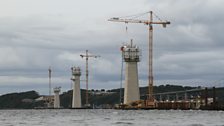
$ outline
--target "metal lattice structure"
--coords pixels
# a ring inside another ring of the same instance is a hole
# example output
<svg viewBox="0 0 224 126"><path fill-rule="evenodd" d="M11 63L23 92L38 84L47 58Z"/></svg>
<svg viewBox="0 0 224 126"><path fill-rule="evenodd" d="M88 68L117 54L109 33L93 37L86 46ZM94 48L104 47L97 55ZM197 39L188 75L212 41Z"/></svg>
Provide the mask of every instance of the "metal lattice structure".
<svg viewBox="0 0 224 126"><path fill-rule="evenodd" d="M81 54L81 56L80 54L81 58L85 58L86 60L86 105L89 105L88 98L88 80L89 82L88 78L89 74L88 66L88 62L89 58L96 58L101 56L95 55L90 55L88 52L88 50L86 50L86 54L85 55Z"/></svg>

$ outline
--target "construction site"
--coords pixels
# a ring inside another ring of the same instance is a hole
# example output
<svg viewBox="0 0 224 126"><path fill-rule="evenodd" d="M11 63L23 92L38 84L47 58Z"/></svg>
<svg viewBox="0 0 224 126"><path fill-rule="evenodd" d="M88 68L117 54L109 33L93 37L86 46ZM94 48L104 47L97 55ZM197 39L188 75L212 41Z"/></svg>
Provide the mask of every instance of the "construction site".
<svg viewBox="0 0 224 126"><path fill-rule="evenodd" d="M142 95L140 93L138 68L138 64L141 60L142 52L138 45L135 45L132 39L127 43L122 45L121 48L122 61L120 91L120 103L113 107L108 108L123 109L127 110L130 109L180 109L184 110L195 109L216 110L220 110L224 109L217 104L216 87L202 87L194 89L188 90L169 92L154 93L153 87L154 85L153 57L153 25L160 25L164 28L171 24L169 21L163 21L156 15L151 11L148 12L143 14L147 14L149 18L148 20L142 20L134 19L130 18L114 17L108 20L112 22L121 22L126 24L130 23L134 23L146 25L148 28L148 63L147 70L148 68L148 90L146 94ZM71 78L73 85L72 104L70 108L75 109L81 109L94 108L89 101L89 97L90 93L88 85L89 85L89 71L88 69L89 65L88 60L91 58L99 58L99 55L95 55L89 54L88 50L86 50L85 54L80 54L81 58L85 59L86 63L85 74L85 82L86 89L85 90L85 104L82 104L81 100L80 81L81 72L81 68L77 66L73 66L71 69L72 76ZM43 98L38 100L45 100L46 104L45 108L60 108L60 100L59 95L61 87L55 87L54 90L55 96L51 95L51 74L52 70L49 67L49 96L41 97ZM124 92L122 92L123 82L123 61L125 64ZM135 15L136 18L139 15ZM154 16L156 19L155 21ZM194 96L191 95L194 94Z"/></svg>

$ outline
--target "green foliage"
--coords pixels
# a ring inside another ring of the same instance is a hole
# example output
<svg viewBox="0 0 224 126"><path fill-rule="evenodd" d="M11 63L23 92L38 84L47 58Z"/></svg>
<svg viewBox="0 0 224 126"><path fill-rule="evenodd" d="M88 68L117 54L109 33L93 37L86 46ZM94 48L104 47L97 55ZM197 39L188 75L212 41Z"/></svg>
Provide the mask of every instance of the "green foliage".
<svg viewBox="0 0 224 126"><path fill-rule="evenodd" d="M93 104L97 105L108 104L112 105L120 103L119 102L119 94L117 93L113 93L115 94L101 95L97 95L90 97L90 103Z"/></svg>
<svg viewBox="0 0 224 126"><path fill-rule="evenodd" d="M64 93L60 95L60 100L61 106L68 108L71 108L72 100L72 92L73 94L72 90L67 91L69 92L64 92Z"/></svg>
<svg viewBox="0 0 224 126"><path fill-rule="evenodd" d="M32 108L36 105L35 104L34 102L23 102L24 99L30 99L31 101L39 97L39 94L37 92L33 91L29 91L27 92L17 93L13 93L0 96L0 109L7 109L5 108L9 109L12 108L21 109Z"/></svg>

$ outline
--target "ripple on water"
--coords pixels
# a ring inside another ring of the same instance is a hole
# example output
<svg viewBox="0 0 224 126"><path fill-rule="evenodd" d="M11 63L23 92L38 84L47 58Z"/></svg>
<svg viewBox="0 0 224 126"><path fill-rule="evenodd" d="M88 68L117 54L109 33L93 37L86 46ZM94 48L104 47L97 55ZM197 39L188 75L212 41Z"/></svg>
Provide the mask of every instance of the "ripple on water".
<svg viewBox="0 0 224 126"><path fill-rule="evenodd" d="M110 120L110 118L105 117L104 120Z"/></svg>
<svg viewBox="0 0 224 126"><path fill-rule="evenodd" d="M124 122L118 121L120 122L116 122L115 124L120 125L133 125L135 123L128 122Z"/></svg>
<svg viewBox="0 0 224 126"><path fill-rule="evenodd" d="M191 124L188 126L205 126L202 124Z"/></svg>
<svg viewBox="0 0 224 126"><path fill-rule="evenodd" d="M81 123L85 121L86 120L79 119L81 120L75 119L71 120L76 123Z"/></svg>

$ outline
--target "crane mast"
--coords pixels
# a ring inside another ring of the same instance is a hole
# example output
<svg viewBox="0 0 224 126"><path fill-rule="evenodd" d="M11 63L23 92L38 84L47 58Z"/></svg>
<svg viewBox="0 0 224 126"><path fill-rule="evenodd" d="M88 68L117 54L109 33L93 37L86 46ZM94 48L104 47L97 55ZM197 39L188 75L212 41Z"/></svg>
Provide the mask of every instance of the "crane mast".
<svg viewBox="0 0 224 126"><path fill-rule="evenodd" d="M149 90L148 94L149 92L148 100L150 101L154 101L154 99L152 95L153 93L153 79L154 81L153 72L153 28L152 24L149 24L149 53L148 51L149 55L148 53L149 57L149 65L148 78L148 82ZM152 11L150 11L150 22L153 22Z"/></svg>
<svg viewBox="0 0 224 126"><path fill-rule="evenodd" d="M153 12L151 11L147 13L149 13L149 20L144 20L130 19L116 18L112 18L107 21L111 21L116 22L133 23L139 23L143 24L148 25L149 35L148 33L149 37L149 46L148 44L149 48L148 53L149 57L147 58L149 58L148 71L148 101L150 102L154 102L153 93L153 79L154 81L153 72L153 25L156 24L161 24L165 29L167 25L171 23L168 21L163 21L159 19L161 21L153 21Z"/></svg>
<svg viewBox="0 0 224 126"><path fill-rule="evenodd" d="M86 50L86 54L85 55L81 54L81 56L80 54L81 58L85 58L86 60L86 105L88 106L89 105L88 98L88 80L89 82L88 78L89 74L88 65L89 67L88 62L89 58L96 58L101 56L94 55L90 55L88 52L88 50Z"/></svg>
<svg viewBox="0 0 224 126"><path fill-rule="evenodd" d="M51 96L51 77L52 71L50 66L48 70L49 78L49 96Z"/></svg>

